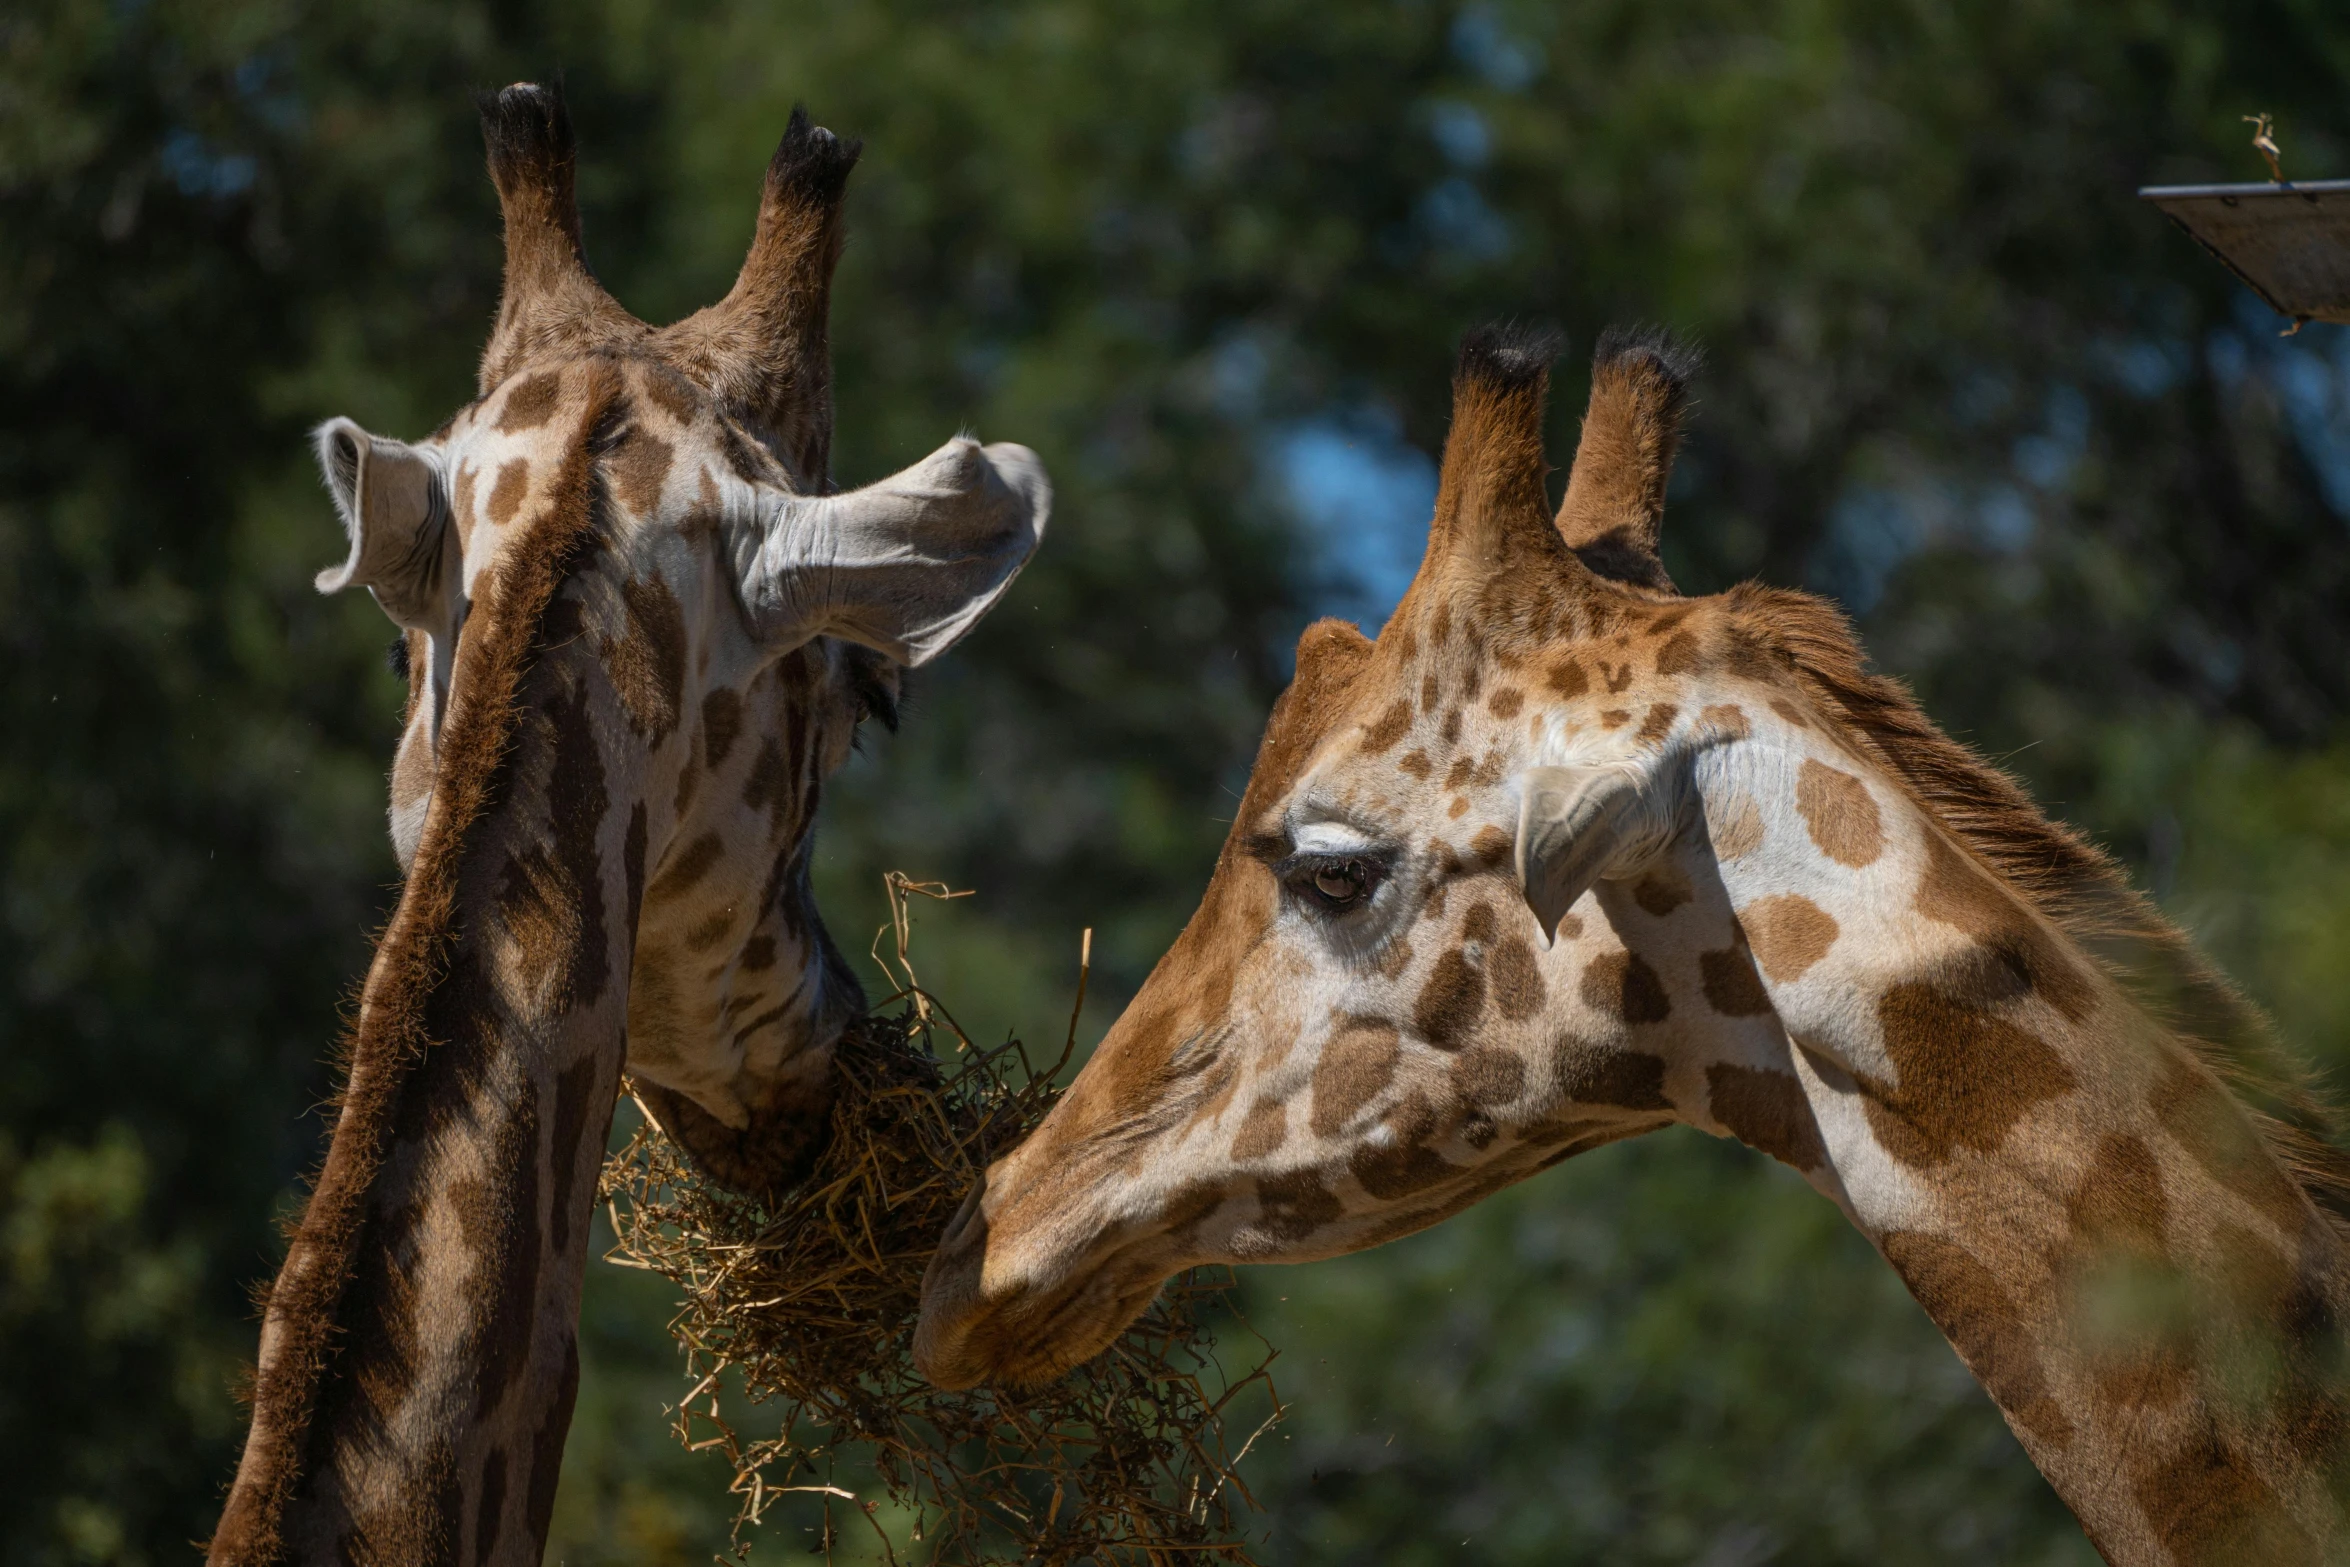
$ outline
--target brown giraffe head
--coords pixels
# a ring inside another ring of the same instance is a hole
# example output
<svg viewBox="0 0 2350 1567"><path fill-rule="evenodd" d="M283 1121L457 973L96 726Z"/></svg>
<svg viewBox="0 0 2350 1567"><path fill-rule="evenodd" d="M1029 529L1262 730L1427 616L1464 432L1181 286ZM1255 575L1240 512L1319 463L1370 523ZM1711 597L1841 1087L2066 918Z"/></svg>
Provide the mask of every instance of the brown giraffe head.
<svg viewBox="0 0 2350 1567"><path fill-rule="evenodd" d="M1797 1169L1866 1231L2001 1404L2028 1449L2116 1561L2317 1560L2310 1542L2339 1542L2350 1250L2315 1198L2340 1197L2222 1087L2210 1064L2260 1045L2258 1020L2083 840L2043 818L2012 782L1939 734L1894 683L1868 674L1841 616L1817 600L1749 585L1709 598L1676 597L1656 556L1658 518L1688 360L1652 340L1606 340L1565 506L1549 515L1540 427L1550 345L1526 334L1485 333L1464 348L1427 558L1376 642L1335 621L1309 628L1201 908L1041 1128L987 1171L930 1268L916 1358L942 1384L1046 1379L1107 1345L1173 1271L1198 1262L1306 1260L1410 1233L1577 1152L1676 1122L1739 1138Z"/></svg>
<svg viewBox="0 0 2350 1567"><path fill-rule="evenodd" d="M1660 342L1611 339L1598 362L1592 420L1560 520L1546 507L1540 421L1552 344L1539 334L1490 331L1464 347L1427 559L1376 644L1330 620L1309 628L1202 907L1044 1126L990 1171L932 1267L918 1355L938 1381L1044 1378L1100 1349L1176 1269L1203 1260L1299 1259L1354 1250L1420 1227L1568 1154L1677 1119L1667 1082L1674 1059L1739 1057L1768 1007L1674 1007L1657 954L1629 950L1602 921L1565 912L1596 879L1660 865L1642 896L1663 915L1728 912L1662 863L1686 810L1656 761L1724 723L1680 692L1689 607L1667 595L1653 546L1688 359Z"/></svg>
<svg viewBox="0 0 2350 1567"><path fill-rule="evenodd" d="M584 454L594 523L585 547L604 569L575 572L543 635L560 657L598 660L645 769L626 842L639 912L629 993L629 1066L647 1103L710 1172L739 1188L767 1188L797 1167L820 1120L828 1047L864 996L827 936L808 887L808 853L820 789L867 717L894 727L900 671L938 655L984 615L1039 543L1050 491L1032 452L958 438L901 474L846 494L831 484L827 291L841 244L843 189L860 150L795 113L768 169L750 254L725 300L665 329L636 321L597 284L581 253L571 130L559 92L521 84L484 99L482 122L505 220L506 282L473 402L422 442L399 442L333 419L316 432L320 460L350 540L347 560L318 576L322 592L365 585L400 629L410 702L391 777L391 833L404 869L413 862L434 808L451 714L467 700L472 607L529 544L526 526ZM620 808L616 790L570 801L566 816ZM568 898L552 874L537 891L559 924Z"/></svg>

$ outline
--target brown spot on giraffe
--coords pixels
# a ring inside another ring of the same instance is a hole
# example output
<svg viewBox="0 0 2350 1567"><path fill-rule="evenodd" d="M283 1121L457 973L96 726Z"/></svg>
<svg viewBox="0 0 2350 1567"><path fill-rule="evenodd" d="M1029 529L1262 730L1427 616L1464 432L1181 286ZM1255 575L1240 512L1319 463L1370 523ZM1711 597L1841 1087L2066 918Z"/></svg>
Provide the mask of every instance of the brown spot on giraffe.
<svg viewBox="0 0 2350 1567"><path fill-rule="evenodd" d="M683 696L687 639L682 611L675 596L658 576L630 578L622 587L627 623L626 633L606 651L606 662L616 689L636 728L652 744L659 745L676 727Z"/></svg>
<svg viewBox="0 0 2350 1567"><path fill-rule="evenodd" d="M1655 667L1657 675L1666 677L1690 673L1700 668L1702 663L1697 642L1686 632L1675 632L1657 650Z"/></svg>
<svg viewBox="0 0 2350 1567"><path fill-rule="evenodd" d="M1412 709L1408 702L1399 700L1386 709L1379 718L1365 728L1361 746L1364 754L1377 754L1388 749L1401 739L1411 726L1413 719Z"/></svg>
<svg viewBox="0 0 2350 1567"><path fill-rule="evenodd" d="M1743 708L1732 702L1706 705L1701 711L1701 720L1721 738L1729 740L1742 740L1750 737L1753 729Z"/></svg>
<svg viewBox="0 0 2350 1567"><path fill-rule="evenodd" d="M631 512L643 518L658 512L674 454L672 445L639 426L632 426L606 461L620 502Z"/></svg>
<svg viewBox="0 0 2350 1567"><path fill-rule="evenodd" d="M1547 674L1547 685L1558 698L1571 700L1586 693L1590 685L1589 676L1583 665L1573 658L1562 658L1552 665Z"/></svg>
<svg viewBox="0 0 2350 1567"><path fill-rule="evenodd" d="M1427 1145L1439 1128L1439 1116L1424 1095L1415 1092L1407 1096L1386 1118L1392 1139L1383 1145L1362 1144L1349 1153L1348 1168L1367 1193L1377 1199L1390 1200L1419 1191L1459 1172L1459 1168L1443 1158Z"/></svg>
<svg viewBox="0 0 2350 1567"><path fill-rule="evenodd" d="M608 804L604 770L584 690L545 700L542 709L551 755L545 792L551 829L545 841L519 847L508 855L500 885L499 910L532 973L558 976L557 1004L592 1005L604 992L611 968L605 932L602 861L598 841Z"/></svg>
<svg viewBox="0 0 2350 1567"><path fill-rule="evenodd" d="M774 483L786 478L775 458L762 446L748 436L734 419L721 414L716 422L714 433L719 452L731 472L743 482L756 485Z"/></svg>
<svg viewBox="0 0 2350 1567"><path fill-rule="evenodd" d="M579 1183L583 1173L589 1176L588 1186L593 1186L593 1167L600 1163L603 1134L590 1135L599 1108L608 1122L616 1085L605 1082L604 1062L588 1053L558 1073L552 1147L556 1152L550 1208L552 1254L559 1259L569 1255L575 1228L583 1230L590 1211L587 1189Z"/></svg>
<svg viewBox="0 0 2350 1567"><path fill-rule="evenodd" d="M1471 856L1477 865L1487 870L1497 869L1510 860L1515 844L1510 834L1495 826L1487 825L1472 835L1469 846Z"/></svg>
<svg viewBox="0 0 2350 1567"><path fill-rule="evenodd" d="M1720 1015L1731 1017L1759 1016L1771 1012L1772 1004L1747 952L1735 944L1730 948L1704 951L1700 956L1701 985L1709 1006Z"/></svg>
<svg viewBox="0 0 2350 1567"><path fill-rule="evenodd" d="M501 1145L500 1169L511 1172L503 1182L470 1177L454 1186L449 1197L472 1255L499 1259L499 1266L487 1276L476 1273L470 1281L472 1314L482 1336L482 1351L476 1362L474 1417L481 1420L492 1414L528 1367L536 1317L538 1276L545 1253L540 1237L539 1115L532 1080L526 1075L517 1081L496 1139Z"/></svg>
<svg viewBox="0 0 2350 1567"><path fill-rule="evenodd" d="M1883 851L1884 835L1879 809L1864 784L1851 774L1807 758L1798 774L1796 803L1815 846L1831 859L1853 869L1873 864Z"/></svg>
<svg viewBox="0 0 2350 1567"><path fill-rule="evenodd" d="M712 829L699 835L669 857L657 872L647 892L648 899L657 902L674 900L688 892L702 880L725 854L725 844L721 834Z"/></svg>
<svg viewBox="0 0 2350 1567"><path fill-rule="evenodd" d="M1782 698L1771 698L1768 704L1773 712L1784 721L1799 730L1807 729L1811 726L1802 711L1793 704Z"/></svg>
<svg viewBox="0 0 2350 1567"><path fill-rule="evenodd" d="M2198 1430L2171 1452L2135 1463L2132 1489L2155 1533L2179 1562L2195 1567L2228 1567L2256 1563L2264 1567L2317 1567L2330 1560L2319 1544L2278 1507L2275 1493L2244 1457L2229 1449L2207 1430Z"/></svg>
<svg viewBox="0 0 2350 1567"><path fill-rule="evenodd" d="M494 1447L482 1467L475 1511L475 1534L471 1561L492 1561L504 1520L508 1461L505 1447Z"/></svg>
<svg viewBox="0 0 2350 1567"><path fill-rule="evenodd" d="M743 712L740 696L729 688L713 689L703 700L702 713L705 766L714 770L723 764L742 728Z"/></svg>
<svg viewBox="0 0 2350 1567"><path fill-rule="evenodd" d="M1889 1084L1861 1075L1865 1114L1878 1140L1894 1158L1922 1168L1941 1164L1960 1148L1987 1153L2001 1146L2017 1123L2037 1105L2072 1092L2078 1085L2074 1074L2046 1042L2000 1016L1922 982L1904 981L1889 988L1878 1000L1877 1015L1899 1082Z"/></svg>
<svg viewBox="0 0 2350 1567"><path fill-rule="evenodd" d="M563 396L562 376L559 371L547 370L526 375L515 383L504 399L493 426L500 433L510 434L541 428L551 419Z"/></svg>
<svg viewBox="0 0 2350 1567"><path fill-rule="evenodd" d="M1440 727L1440 736L1447 747L1459 744L1463 723L1462 711L1456 707L1446 713Z"/></svg>
<svg viewBox="0 0 2350 1567"><path fill-rule="evenodd" d="M1424 779L1431 775L1432 769L1432 761L1424 750L1415 749L1399 759L1398 766L1400 770L1411 776Z"/></svg>
<svg viewBox="0 0 2350 1567"><path fill-rule="evenodd" d="M734 933L737 911L730 906L712 912L687 930L682 939L685 950L695 953L705 953L725 942Z"/></svg>
<svg viewBox="0 0 2350 1567"><path fill-rule="evenodd" d="M1547 998L1546 987L1531 945L1524 938L1513 936L1499 943L1490 954L1486 963L1486 971L1496 1009L1503 1018L1515 1022L1530 1019L1539 1012Z"/></svg>
<svg viewBox="0 0 2350 1567"><path fill-rule="evenodd" d="M1522 1057L1509 1051L1488 1047L1477 1047L1464 1052L1455 1063L1452 1079L1454 1095L1463 1103L1478 1110L1492 1110L1513 1102L1522 1094L1526 1077L1525 1063Z"/></svg>
<svg viewBox="0 0 2350 1567"><path fill-rule="evenodd" d="M1397 1027L1384 1019L1351 1018L1344 1022L1323 1047L1312 1074L1309 1128L1317 1137L1332 1137L1393 1080L1401 1052Z"/></svg>
<svg viewBox="0 0 2350 1567"><path fill-rule="evenodd" d="M1580 983L1580 993L1586 1004L1631 1024L1651 1024L1665 1021L1671 1014L1670 998L1653 968L1636 953L1620 949L1594 958L1585 968Z"/></svg>
<svg viewBox="0 0 2350 1567"><path fill-rule="evenodd" d="M1765 836L1765 827L1758 807L1752 797L1743 791L1731 791L1718 798L1710 795L1704 799L1704 811L1709 838L1717 859L1724 862L1734 862L1759 848Z"/></svg>
<svg viewBox="0 0 2350 1567"><path fill-rule="evenodd" d="M678 425L690 426L698 422L702 410L698 395L686 378L664 366L646 365L638 385L645 397Z"/></svg>
<svg viewBox="0 0 2350 1567"><path fill-rule="evenodd" d="M1600 721L1603 728L1611 731L1622 727L1630 721L1631 715L1628 709L1607 709L1600 714Z"/></svg>
<svg viewBox="0 0 2350 1567"><path fill-rule="evenodd" d="M2011 1420L2043 1445L2060 1450L2072 1442L2076 1430L2054 1397L2021 1308L1991 1270L1960 1246L1927 1232L1895 1229L1879 1237L1880 1248L1907 1286Z"/></svg>
<svg viewBox="0 0 2350 1567"><path fill-rule="evenodd" d="M1629 661L1613 665L1601 660L1600 667L1606 689L1611 694L1620 694L1631 685L1635 673L1634 666Z"/></svg>
<svg viewBox="0 0 2350 1567"><path fill-rule="evenodd" d="M1467 783L1475 768L1474 760L1466 756L1457 757L1448 771L1442 787L1448 790L1457 790Z"/></svg>
<svg viewBox="0 0 2350 1567"><path fill-rule="evenodd" d="M1265 1157L1281 1148L1287 1137L1286 1104L1276 1099L1259 1099L1252 1106L1244 1118L1231 1146L1231 1158L1237 1162L1248 1163Z"/></svg>
<svg viewBox="0 0 2350 1567"><path fill-rule="evenodd" d="M1505 720L1515 717L1523 706L1523 693L1518 688L1505 686L1496 689L1487 699L1487 709L1497 718Z"/></svg>
<svg viewBox="0 0 2350 1567"><path fill-rule="evenodd" d="M1559 1088L1569 1103L1639 1111L1670 1112L1673 1107L1663 1091L1665 1064L1662 1058L1648 1053L1607 1048L1575 1040L1565 1040L1558 1046Z"/></svg>
<svg viewBox="0 0 2350 1567"><path fill-rule="evenodd" d="M1342 1217L1344 1204L1309 1170L1261 1179L1255 1182L1260 1211L1257 1226L1280 1241L1300 1241Z"/></svg>
<svg viewBox="0 0 2350 1567"><path fill-rule="evenodd" d="M485 509L488 519L494 524L502 527L512 522L520 510L529 488L530 466L528 459L516 457L501 464Z"/></svg>
<svg viewBox="0 0 2350 1567"><path fill-rule="evenodd" d="M1762 973L1774 982L1791 984L1825 957L1838 937L1839 928L1834 918L1809 899L1797 894L1780 894L1757 900L1738 913L1738 919Z"/></svg>
<svg viewBox="0 0 2350 1567"><path fill-rule="evenodd" d="M1423 715L1432 716L1436 711L1441 701L1441 686L1437 673L1429 672L1423 675L1419 694L1420 709Z"/></svg>
<svg viewBox="0 0 2350 1567"><path fill-rule="evenodd" d="M1757 1070L1729 1063L1714 1063L1706 1071L1712 1116L1740 1140L1799 1171L1812 1171L1826 1160L1814 1115L1797 1079L1790 1073L1767 1069Z"/></svg>
<svg viewBox="0 0 2350 1567"><path fill-rule="evenodd" d="M2038 993L2071 1022L2082 1022L2096 1002L2093 984L2063 953L2056 940L2019 900L1938 833L1926 834L1926 866L1914 901L1921 914L1969 934L2004 969L2015 986Z"/></svg>
<svg viewBox="0 0 2350 1567"><path fill-rule="evenodd" d="M1211 1069L1213 1075L1202 1085L1207 1091L1206 1095L1183 1123L1188 1127L1210 1125L1220 1120L1236 1096L1241 1078L1237 1062L1227 1060L1216 1063Z"/></svg>
<svg viewBox="0 0 2350 1567"><path fill-rule="evenodd" d="M784 754L772 736L763 738L745 781L742 796L744 803L753 810L766 810L777 821L787 801L790 773Z"/></svg>
<svg viewBox="0 0 2350 1567"><path fill-rule="evenodd" d="M1635 903L1649 915L1659 918L1668 916L1694 898L1694 891L1686 875L1670 862L1664 862L1652 868L1634 884L1632 892Z"/></svg>
<svg viewBox="0 0 2350 1567"><path fill-rule="evenodd" d="M1439 1049L1451 1051L1463 1048L1482 1016L1487 993L1483 972L1467 958L1458 947L1440 954L1414 1006L1413 1021L1415 1032Z"/></svg>
<svg viewBox="0 0 2350 1567"><path fill-rule="evenodd" d="M2170 1054L2152 1089L2151 1103L2159 1122L2209 1177L2245 1198L2286 1237L2297 1241L2310 1215L2307 1197L2285 1174L2240 1107L2210 1071L2181 1052Z"/></svg>
<svg viewBox="0 0 2350 1567"><path fill-rule="evenodd" d="M2119 1406L2170 1405L2188 1393L2193 1375L2192 1325L2165 1311L2147 1311L2147 1295L2175 1278L2167 1259L2168 1202L2158 1161L2142 1138L2110 1132L2100 1139L2094 1156L2067 1199L2070 1289L2089 1298L2082 1344L2101 1397Z"/></svg>

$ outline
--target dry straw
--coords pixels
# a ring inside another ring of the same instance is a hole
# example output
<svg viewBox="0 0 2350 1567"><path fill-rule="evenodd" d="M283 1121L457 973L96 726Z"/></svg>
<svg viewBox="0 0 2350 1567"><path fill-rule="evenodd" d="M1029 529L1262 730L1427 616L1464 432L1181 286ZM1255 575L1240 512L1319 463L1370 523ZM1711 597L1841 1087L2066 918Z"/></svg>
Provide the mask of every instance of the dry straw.
<svg viewBox="0 0 2350 1567"><path fill-rule="evenodd" d="M821 1552L934 1563L1249 1562L1238 1528L1254 1505L1234 1467L1282 1411L1268 1374L1272 1352L1251 1332L1255 1364L1236 1375L1223 1369L1205 1315L1248 1329L1221 1301L1230 1274L1203 1268L1177 1281L1108 1352L1049 1386L1027 1390L938 1391L912 1370L909 1352L923 1272L937 1241L985 1164L1035 1126L1058 1096L1058 1068L1035 1072L1018 1041L980 1051L912 975L907 896L961 896L893 873L887 878L898 967L874 952L897 991L851 1029L838 1050L838 1092L827 1146L805 1182L769 1202L738 1196L707 1182L650 1119L608 1163L600 1186L618 1241L608 1260L663 1275L684 1294L670 1330L684 1348L691 1389L676 1407L673 1431L689 1449L721 1451L734 1468L735 1544L788 1498L813 1499ZM768 1435L746 1436L751 1419L721 1413L720 1390L745 1394ZM1227 1418L1260 1416L1235 1448Z"/></svg>

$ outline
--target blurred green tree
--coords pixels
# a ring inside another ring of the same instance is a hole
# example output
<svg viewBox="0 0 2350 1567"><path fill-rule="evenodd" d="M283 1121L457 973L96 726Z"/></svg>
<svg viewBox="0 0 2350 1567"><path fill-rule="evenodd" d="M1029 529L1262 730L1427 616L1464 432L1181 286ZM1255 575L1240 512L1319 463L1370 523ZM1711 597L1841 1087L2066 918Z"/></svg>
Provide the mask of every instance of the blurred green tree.
<svg viewBox="0 0 2350 1567"><path fill-rule="evenodd" d="M1483 3L789 4L25 0L0 27L0 927L0 1563L175 1560L207 1529L239 1435L227 1384L254 1331L243 1298L320 1142L334 1015L390 894L379 781L397 710L372 609L308 593L335 540L299 432L331 412L420 433L462 401L495 298L496 219L464 90L569 67L590 253L625 304L660 319L715 298L741 258L759 167L793 100L867 143L835 309L843 482L889 472L960 422L1040 448L1061 488L1054 536L1013 599L923 687L906 726L835 788L819 880L844 946L879 922L876 872L894 865L982 890L924 929L925 975L978 1030L1057 1028L1081 925L1098 926L1097 1027L1187 915L1297 627L1318 607L1379 615L1416 547L1453 338L1493 314L1667 321L1713 352L1676 492L1667 559L1692 592L1754 573L1838 592L1936 713L2117 846L2316 1055L2344 1057L2350 841L2350 348L2337 328L2286 339L2221 271L2128 194L2141 181L2259 176L2239 114L2274 111L2292 173L2350 173L2350 21L2311 0L2111 7L2078 0ZM1739 1152L1679 1137L1596 1155L1430 1235L1347 1262L1251 1276L1251 1314L1290 1347L1296 1422L1259 1456L1283 1560L2078 1560L2080 1539L1919 1315L1832 1210ZM553 1553L564 1560L698 1561L723 1537L718 1469L668 1449L658 1400L676 1395L658 1292L601 1269L591 1277L584 1392ZM1567 370L1552 445L1568 450L1581 385Z"/></svg>

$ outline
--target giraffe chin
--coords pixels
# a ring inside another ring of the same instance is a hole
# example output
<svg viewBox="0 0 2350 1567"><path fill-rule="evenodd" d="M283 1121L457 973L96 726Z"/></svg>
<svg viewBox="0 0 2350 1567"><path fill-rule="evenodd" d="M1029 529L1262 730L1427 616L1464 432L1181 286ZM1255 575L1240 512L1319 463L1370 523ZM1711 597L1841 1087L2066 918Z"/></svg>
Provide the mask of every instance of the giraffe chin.
<svg viewBox="0 0 2350 1567"><path fill-rule="evenodd" d="M1023 1284L990 1292L983 1279L988 1253L989 1228L976 1189L950 1229L925 1276L920 1317L912 1350L915 1367L937 1387L955 1391L979 1386L1032 1387L1051 1382L1107 1349L1148 1306L1167 1277L1180 1269L1165 1262L1165 1235L1137 1236L1106 1256L1063 1273L1041 1285Z"/></svg>
<svg viewBox="0 0 2350 1567"><path fill-rule="evenodd" d="M785 1190L807 1174L823 1146L831 1095L828 1091L759 1107L740 1128L732 1127L683 1094L639 1078L634 1091L659 1124L701 1170L726 1188L753 1197L767 1197Z"/></svg>

